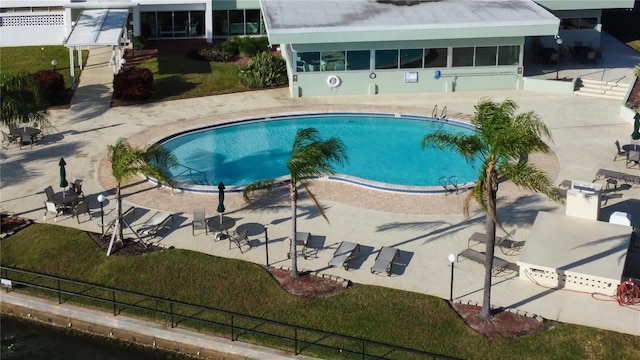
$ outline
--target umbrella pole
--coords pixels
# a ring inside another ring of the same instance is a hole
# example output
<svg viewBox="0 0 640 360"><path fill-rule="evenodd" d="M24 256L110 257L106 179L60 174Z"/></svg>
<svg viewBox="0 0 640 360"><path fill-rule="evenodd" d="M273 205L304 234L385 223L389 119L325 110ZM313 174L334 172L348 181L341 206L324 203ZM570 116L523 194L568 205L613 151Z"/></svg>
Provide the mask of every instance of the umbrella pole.
<svg viewBox="0 0 640 360"><path fill-rule="evenodd" d="M223 215L224 214L220 213L220 224L222 224L223 220Z"/></svg>

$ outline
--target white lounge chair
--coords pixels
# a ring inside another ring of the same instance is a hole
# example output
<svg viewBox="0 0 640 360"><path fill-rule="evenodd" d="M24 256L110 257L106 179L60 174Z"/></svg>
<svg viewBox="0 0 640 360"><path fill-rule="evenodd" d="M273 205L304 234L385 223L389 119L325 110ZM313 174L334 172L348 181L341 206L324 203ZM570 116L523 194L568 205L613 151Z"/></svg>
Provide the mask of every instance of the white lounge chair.
<svg viewBox="0 0 640 360"><path fill-rule="evenodd" d="M173 219L173 214L169 213L160 212L156 212L155 214L136 230L136 232L140 237L144 237L148 236L155 237L160 230L165 226L168 221Z"/></svg>
<svg viewBox="0 0 640 360"><path fill-rule="evenodd" d="M392 271L392 264L399 264L399 250L395 248L391 247L385 247L383 246L380 250L375 260L374 264L371 268L371 273L379 273L386 272L387 276L390 276Z"/></svg>
<svg viewBox="0 0 640 360"><path fill-rule="evenodd" d="M360 244L345 241L340 244L338 248L334 253L332 259L328 262L329 266L343 266L345 270L349 270L349 262L360 254Z"/></svg>

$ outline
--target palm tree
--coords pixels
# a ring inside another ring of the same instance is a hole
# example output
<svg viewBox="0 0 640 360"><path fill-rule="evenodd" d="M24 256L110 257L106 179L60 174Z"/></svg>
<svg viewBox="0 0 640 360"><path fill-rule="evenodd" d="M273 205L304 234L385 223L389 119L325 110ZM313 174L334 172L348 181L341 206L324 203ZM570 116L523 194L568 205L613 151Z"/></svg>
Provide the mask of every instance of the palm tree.
<svg viewBox="0 0 640 360"><path fill-rule="evenodd" d="M309 189L307 185L307 180L334 173L332 163L342 164L347 158L345 146L338 138L333 137L324 141L319 139L318 132L315 128L298 129L292 148L291 156L287 163L287 168L290 174L289 193L292 215L291 220L291 247L290 251L292 262L291 278L298 278L295 236L297 229L297 214L298 186L301 185L314 202L321 215L329 222L327 217L315 196ZM250 202L249 194L257 190L263 189L269 191L273 188L274 179L267 179L255 182L245 187L243 194L245 201Z"/></svg>
<svg viewBox="0 0 640 360"><path fill-rule="evenodd" d="M108 145L109 159L111 163L112 170L112 174L116 181L116 200L117 204L116 229L116 240L121 243L123 239L121 189L122 183L128 181L134 176L139 174L156 179L159 182L173 187L175 182L167 170L172 167L178 164L174 155L161 145L155 144L145 149L134 147L129 144L126 139L120 138L115 145Z"/></svg>
<svg viewBox="0 0 640 360"><path fill-rule="evenodd" d="M48 125L48 115L47 106L43 99L40 95L40 91L31 74L24 72L10 74L0 74L0 101L1 105L0 120L4 125L24 123L39 122L43 125Z"/></svg>
<svg viewBox="0 0 640 360"><path fill-rule="evenodd" d="M440 130L425 136L422 141L422 148L432 147L442 150L448 149L458 152L469 161L480 160L479 177L463 203L463 213L468 220L470 200L475 199L486 213L486 232L488 239L486 246L485 274L483 303L480 315L485 319L490 319L491 281L491 271L493 263L496 234L496 226L502 227L497 217L497 193L500 181L509 180L519 187L545 194L554 200L560 199L557 191L551 187L551 181L544 172L526 161L527 155L533 152L549 153L551 148L541 139L545 136L551 140L550 131L536 113L531 112L515 115L517 106L513 100L506 100L501 103L496 103L484 98L475 106L476 113L471 122L478 130L473 134L451 134Z"/></svg>

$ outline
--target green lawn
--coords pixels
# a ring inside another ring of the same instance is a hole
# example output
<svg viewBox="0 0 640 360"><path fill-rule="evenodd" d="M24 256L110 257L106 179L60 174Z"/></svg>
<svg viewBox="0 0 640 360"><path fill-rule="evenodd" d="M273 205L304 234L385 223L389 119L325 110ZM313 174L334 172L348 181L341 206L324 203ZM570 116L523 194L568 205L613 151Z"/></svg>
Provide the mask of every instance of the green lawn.
<svg viewBox="0 0 640 360"><path fill-rule="evenodd" d="M487 340L466 326L444 300L422 294L357 284L338 294L327 298L311 299L290 295L281 289L276 281L261 266L237 260L217 257L184 250L173 250L132 257L115 256L107 257L83 231L47 224L34 224L0 243L0 262L5 266L16 267L110 287L118 288L226 310L327 331L464 358L479 359L631 359L640 358L640 337L567 324L561 324L542 334L513 340L501 339Z"/></svg>
<svg viewBox="0 0 640 360"><path fill-rule="evenodd" d="M39 70L52 70L51 61L55 59L57 62L56 70L64 76L65 88L71 88L70 75L69 49L63 46L32 46L30 47L2 47L0 50L0 70L4 73L8 73L24 71L30 73L34 73ZM74 51L75 67L75 76L77 80L81 76L81 71L77 62L77 52ZM89 51L84 50L83 57L86 60Z"/></svg>

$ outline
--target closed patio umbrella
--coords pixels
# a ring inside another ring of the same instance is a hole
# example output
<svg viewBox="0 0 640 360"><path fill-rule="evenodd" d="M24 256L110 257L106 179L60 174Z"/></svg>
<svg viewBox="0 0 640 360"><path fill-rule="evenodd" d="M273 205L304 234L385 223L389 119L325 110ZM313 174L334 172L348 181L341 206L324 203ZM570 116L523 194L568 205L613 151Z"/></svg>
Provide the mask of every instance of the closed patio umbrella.
<svg viewBox="0 0 640 360"><path fill-rule="evenodd" d="M632 135L631 133L631 137L634 141L635 142L638 140L640 140L640 113L636 113L634 117L634 129Z"/></svg>
<svg viewBox="0 0 640 360"><path fill-rule="evenodd" d="M224 191L225 187L222 181L220 181L218 185L219 193L219 200L217 210L220 214L220 222L222 225L223 218L223 214L225 210L224 203Z"/></svg>
<svg viewBox="0 0 640 360"><path fill-rule="evenodd" d="M64 195L64 187L65 189L68 185L68 183L66 179L66 171L65 167L66 163L63 157L62 156L59 162L60 172L60 187L62 187L63 189L63 193Z"/></svg>

